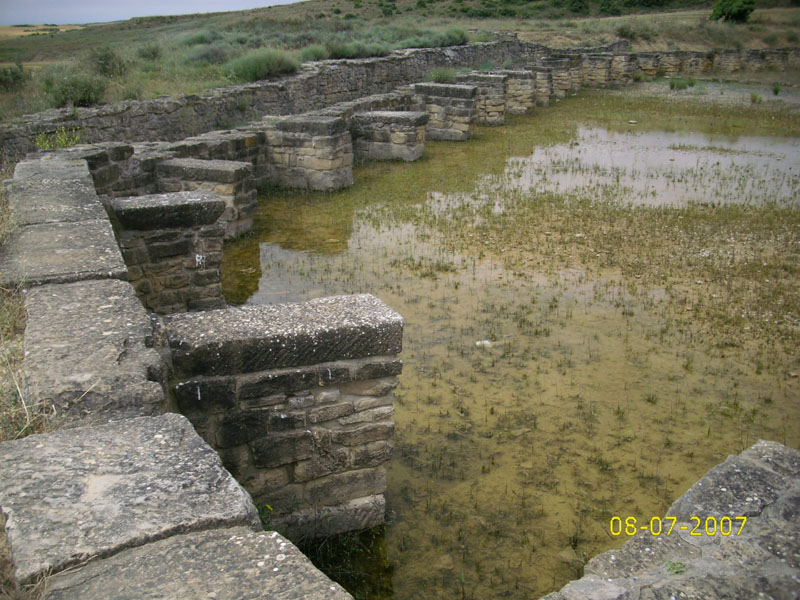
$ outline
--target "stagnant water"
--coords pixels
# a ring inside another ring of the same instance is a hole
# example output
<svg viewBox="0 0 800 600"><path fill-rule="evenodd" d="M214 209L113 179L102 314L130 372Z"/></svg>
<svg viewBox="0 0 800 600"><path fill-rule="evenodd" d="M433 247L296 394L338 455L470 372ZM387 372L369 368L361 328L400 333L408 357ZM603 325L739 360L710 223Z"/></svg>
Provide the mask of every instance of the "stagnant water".
<svg viewBox="0 0 800 600"><path fill-rule="evenodd" d="M481 130L469 144L429 144L420 164L370 164L355 170L356 187L336 194L272 193L263 198L255 235L225 247L224 288L230 302L267 303L296 301L338 293L371 292L406 317L401 384L396 393L396 453L388 469L388 524L383 532L368 536L376 553L370 567L355 557L348 570L372 569L374 577L355 578L353 593L363 598L536 598L580 575L583 561L626 540L608 533L611 516L662 516L668 506L710 467L762 437L800 446L800 395L798 355L792 351L796 329L798 232L796 215L800 202L800 139L730 136L715 132L644 131L623 122L614 130L592 124L592 110L576 105L549 112L573 123L537 137L543 117L521 117L501 129ZM768 233L756 228L729 242L717 221L760 222L766 212L781 225ZM761 260L767 277L784 277L785 287L752 284ZM674 239L658 233L691 221L703 226ZM712 207L728 203L747 204L745 216ZM652 263L652 269L636 271L641 255ZM639 238L625 233L649 227L654 232ZM658 205L644 213L626 204ZM716 272L730 263L729 277Z"/></svg>

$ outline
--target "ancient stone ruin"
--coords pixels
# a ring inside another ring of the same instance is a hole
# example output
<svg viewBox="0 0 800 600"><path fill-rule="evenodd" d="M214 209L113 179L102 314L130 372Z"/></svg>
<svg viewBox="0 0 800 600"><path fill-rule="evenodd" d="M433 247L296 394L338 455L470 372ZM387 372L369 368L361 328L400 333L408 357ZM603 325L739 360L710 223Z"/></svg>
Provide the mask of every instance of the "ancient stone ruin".
<svg viewBox="0 0 800 600"><path fill-rule="evenodd" d="M251 230L258 188L266 184L330 191L352 185L354 161L418 159L427 139L466 140L477 126L502 124L505 114L537 110L581 87L631 83L637 72L694 73L762 64L781 68L800 65L798 50L629 54L625 44L563 52L508 40L450 48L400 51L384 58L314 63L294 77L216 90L208 97L187 96L80 109L76 121L64 111L51 111L0 131L3 149L18 162L8 193L18 229L0 256L1 284L24 287L28 317L23 368L28 402L54 414L59 430L0 444L0 503L20 584L50 575L51 598L110 598L116 590L158 589L170 598L316 597L346 598L350 595L319 572L283 536L319 536L378 525L384 518L385 465L393 449L392 393L401 372L403 317L372 295L344 296L286 305L227 307L220 286L223 242ZM800 460L789 449L756 445L745 458L763 461L763 479L778 498L781 478L788 478L795 498ZM76 126L89 144L52 152L29 154L35 134ZM490 73L461 72L455 84L421 83L434 66L476 67L489 61L514 67ZM256 505L279 532L263 532ZM609 573L621 590L628 571ZM752 458L765 448L774 459ZM234 117L236 128L220 128Z"/></svg>

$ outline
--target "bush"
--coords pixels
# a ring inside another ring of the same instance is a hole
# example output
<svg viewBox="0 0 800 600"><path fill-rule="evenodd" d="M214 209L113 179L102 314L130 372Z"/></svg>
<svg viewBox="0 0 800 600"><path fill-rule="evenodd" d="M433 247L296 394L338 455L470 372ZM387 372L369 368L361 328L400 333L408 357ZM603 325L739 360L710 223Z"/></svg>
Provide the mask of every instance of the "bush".
<svg viewBox="0 0 800 600"><path fill-rule="evenodd" d="M219 43L200 47L189 54L186 59L186 63L209 64L221 64L227 61L230 57L230 48L223 43Z"/></svg>
<svg viewBox="0 0 800 600"><path fill-rule="evenodd" d="M153 43L142 46L137 50L137 55L140 59L150 61L156 61L161 58L162 54L162 48L157 44Z"/></svg>
<svg viewBox="0 0 800 600"><path fill-rule="evenodd" d="M630 24L625 23L618 26L615 31L616 35L620 38L629 40L630 41L634 41L638 38L638 34Z"/></svg>
<svg viewBox="0 0 800 600"><path fill-rule="evenodd" d="M92 50L90 54L90 61L93 69L99 74L106 77L119 77L124 75L128 69L128 62L116 51L108 46L102 46Z"/></svg>
<svg viewBox="0 0 800 600"><path fill-rule="evenodd" d="M321 60L325 60L329 57L327 49L322 44L313 44L315 45L308 46L302 49L300 53L300 57L301 61L305 62Z"/></svg>
<svg viewBox="0 0 800 600"><path fill-rule="evenodd" d="M183 44L189 46L203 44L208 44L220 38L221 36L217 31L204 30L185 36L181 41Z"/></svg>
<svg viewBox="0 0 800 600"><path fill-rule="evenodd" d="M24 72L21 64L15 64L17 65L1 68L0 71L0 89L7 91L17 91L23 86L28 77L26 73Z"/></svg>
<svg viewBox="0 0 800 600"><path fill-rule="evenodd" d="M436 82L434 83L454 83L456 80L456 72L454 69L446 67L437 67L430 70L425 80Z"/></svg>
<svg viewBox="0 0 800 600"><path fill-rule="evenodd" d="M710 19L715 20L732 21L738 23L743 23L748 21L751 14L755 8L755 0L717 0L712 9Z"/></svg>
<svg viewBox="0 0 800 600"><path fill-rule="evenodd" d="M390 52L386 45L378 43L372 43L366 44L359 41L353 41L351 42L335 42L328 44L327 49L330 58L337 59L348 59L380 56L384 56Z"/></svg>
<svg viewBox="0 0 800 600"><path fill-rule="evenodd" d="M101 78L81 72L68 72L62 76L45 81L45 90L51 95L54 107L75 106L89 106L100 102L106 89L106 82Z"/></svg>
<svg viewBox="0 0 800 600"><path fill-rule="evenodd" d="M229 62L228 67L235 78L240 81L251 82L282 74L292 73L297 71L299 65L296 59L284 51L270 48L253 51L244 56Z"/></svg>

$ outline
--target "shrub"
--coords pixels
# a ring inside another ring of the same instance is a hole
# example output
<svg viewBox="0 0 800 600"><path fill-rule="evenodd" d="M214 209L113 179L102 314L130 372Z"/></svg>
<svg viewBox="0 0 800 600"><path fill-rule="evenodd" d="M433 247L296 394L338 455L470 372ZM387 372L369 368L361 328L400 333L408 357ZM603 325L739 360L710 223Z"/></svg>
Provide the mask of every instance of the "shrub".
<svg viewBox="0 0 800 600"><path fill-rule="evenodd" d="M50 93L55 107L74 106L89 106L100 102L106 89L106 82L101 78L81 72L67 72L61 76L45 82L45 90Z"/></svg>
<svg viewBox="0 0 800 600"><path fill-rule="evenodd" d="M781 89L780 85L778 83L774 83L772 87L773 94L776 96L780 94Z"/></svg>
<svg viewBox="0 0 800 600"><path fill-rule="evenodd" d="M44 132L39 132L35 137L35 144L38 149L43 150L50 150L69 147L81 143L81 135L77 130L73 129L68 130L62 126L52 134L48 134Z"/></svg>
<svg viewBox="0 0 800 600"><path fill-rule="evenodd" d="M203 30L186 36L180 41L185 45L189 46L203 44L208 44L220 38L221 36L217 31Z"/></svg>
<svg viewBox="0 0 800 600"><path fill-rule="evenodd" d="M23 70L21 63L19 63L13 66L5 67L0 69L0 89L7 91L17 91L22 87L27 79L27 75Z"/></svg>
<svg viewBox="0 0 800 600"><path fill-rule="evenodd" d="M302 49L300 53L300 57L301 61L305 62L321 60L325 60L329 57L327 49L322 44L313 44L315 45L308 46Z"/></svg>
<svg viewBox="0 0 800 600"><path fill-rule="evenodd" d="M185 59L187 63L210 64L221 64L227 61L230 57L230 49L226 44L219 43L200 47L195 50Z"/></svg>
<svg viewBox="0 0 800 600"><path fill-rule="evenodd" d="M150 61L155 61L161 58L162 54L162 49L160 45L154 43L141 46L137 51L137 55L140 59Z"/></svg>
<svg viewBox="0 0 800 600"><path fill-rule="evenodd" d="M760 95L756 93L751 93L750 99L752 104L761 104L763 101L763 97Z"/></svg>
<svg viewBox="0 0 800 600"><path fill-rule="evenodd" d="M638 34L630 24L625 23L617 26L615 33L619 38L626 39L630 41L634 41L638 38Z"/></svg>
<svg viewBox="0 0 800 600"><path fill-rule="evenodd" d="M456 80L456 72L454 69L446 67L435 67L429 71L426 80L438 83L454 83Z"/></svg>
<svg viewBox="0 0 800 600"><path fill-rule="evenodd" d="M235 78L240 81L253 82L273 76L295 72L299 65L295 58L283 51L272 48L267 48L251 52L228 63L229 69Z"/></svg>
<svg viewBox="0 0 800 600"><path fill-rule="evenodd" d="M751 14L755 8L755 0L717 0L712 9L710 19L715 20L732 21L738 23L742 23L747 22Z"/></svg>
<svg viewBox="0 0 800 600"><path fill-rule="evenodd" d="M328 44L327 49L330 58L337 59L347 59L380 56L384 56L389 53L389 49L385 44L375 43L366 44L359 41L353 41L351 42L335 42Z"/></svg>
<svg viewBox="0 0 800 600"><path fill-rule="evenodd" d="M617 0L600 0L599 7L599 13L603 15L610 15L608 16L618 15L622 14L622 10Z"/></svg>
<svg viewBox="0 0 800 600"><path fill-rule="evenodd" d="M90 62L93 69L99 74L106 77L119 77L124 75L128 69L128 62L115 50L108 46L102 46L92 50L90 54Z"/></svg>

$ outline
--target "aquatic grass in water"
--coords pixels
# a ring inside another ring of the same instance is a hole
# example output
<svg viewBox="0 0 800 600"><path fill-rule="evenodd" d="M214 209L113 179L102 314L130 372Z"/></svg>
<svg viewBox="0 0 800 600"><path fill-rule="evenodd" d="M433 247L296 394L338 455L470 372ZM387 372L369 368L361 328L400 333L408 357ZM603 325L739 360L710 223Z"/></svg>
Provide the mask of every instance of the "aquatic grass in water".
<svg viewBox="0 0 800 600"><path fill-rule="evenodd" d="M403 376L395 397L396 453L388 471L386 549L394 568L391 583L362 597L537 597L578 575L582 560L625 541L607 534L611 516L662 516L671 502L716 463L762 438L800 445L798 386L800 231L793 141L724 137L737 131L738 115L718 109L716 120L698 105L668 106L652 98L619 103L589 94L502 127L478 130L477 139L461 144L428 143L424 159L416 164L371 164L358 168L353 189L326 195L274 191L263 201L255 236L226 245L225 296L255 302L289 301L336 293L371 292L383 299L406 317ZM652 111L654 124L677 123L707 135L631 133L627 117ZM665 160L633 163L608 147L625 149L634 144L642 155L648 146ZM770 116L753 118L753 136L775 133ZM630 205L642 181L657 191L642 205ZM708 200L683 201L678 189L709 193ZM762 177L758 192L737 182ZM731 202L741 191L753 197L742 203ZM790 132L797 122L780 116Z"/></svg>

